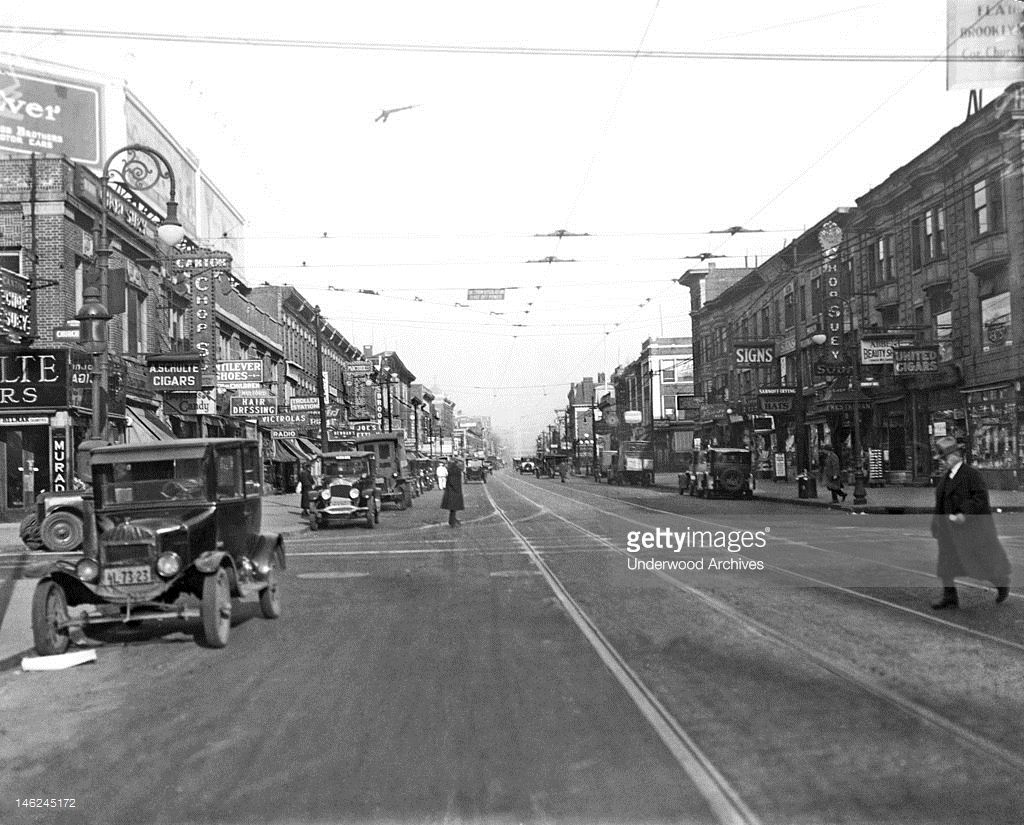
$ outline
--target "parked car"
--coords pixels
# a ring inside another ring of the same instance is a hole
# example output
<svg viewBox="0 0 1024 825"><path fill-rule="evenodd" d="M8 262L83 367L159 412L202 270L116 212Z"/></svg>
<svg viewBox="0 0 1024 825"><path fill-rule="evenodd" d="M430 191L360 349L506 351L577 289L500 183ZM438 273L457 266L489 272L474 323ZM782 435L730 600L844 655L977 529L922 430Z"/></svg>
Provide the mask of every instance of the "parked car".
<svg viewBox="0 0 1024 825"><path fill-rule="evenodd" d="M465 471L465 481L480 481L486 484L488 471L485 460L472 458L467 461Z"/></svg>
<svg viewBox="0 0 1024 825"><path fill-rule="evenodd" d="M530 459L523 459L520 463L519 470L520 474L529 473L534 475L536 468L536 464L534 460Z"/></svg>
<svg viewBox="0 0 1024 825"><path fill-rule="evenodd" d="M607 450L601 453L599 464L595 465L595 479L599 482L604 479L611 483L611 471L615 464L617 455L617 451L611 450Z"/></svg>
<svg viewBox="0 0 1024 825"><path fill-rule="evenodd" d="M377 432L358 434L352 439L353 449L357 451L370 451L374 452L377 474L375 478L380 502L396 504L402 510L413 506L413 479L404 448L405 436L403 430L398 430L391 432Z"/></svg>
<svg viewBox="0 0 1024 825"><path fill-rule="evenodd" d="M35 648L42 655L60 654L68 648L72 629L101 624L198 618L197 641L213 648L226 646L231 626L232 597L258 599L262 615L273 620L282 614L277 571L285 567L284 543L280 534L260 533L262 509L262 463L257 442L243 439L184 439L145 445L120 445L99 448L92 453L94 512L87 515L83 555L75 560L58 560L38 582L32 603L32 625ZM97 610L69 615L69 606L93 605ZM197 608L178 600L188 595L200 600Z"/></svg>
<svg viewBox="0 0 1024 825"><path fill-rule="evenodd" d="M322 468L321 483L310 495L309 529L315 531L320 528L358 522L371 529L379 522L380 502L375 480L376 472L374 452L364 451L360 452L334 452L322 454L321 463Z"/></svg>
<svg viewBox="0 0 1024 825"><path fill-rule="evenodd" d="M752 470L752 454L750 450L737 448L713 447L706 451L707 468L697 479L697 495L709 498L720 496L740 497L738 496L752 497L756 484Z"/></svg>
<svg viewBox="0 0 1024 825"><path fill-rule="evenodd" d="M609 483L620 485L627 484L648 487L654 485L654 453L652 441L627 441L620 444L613 463L610 467L608 479Z"/></svg>

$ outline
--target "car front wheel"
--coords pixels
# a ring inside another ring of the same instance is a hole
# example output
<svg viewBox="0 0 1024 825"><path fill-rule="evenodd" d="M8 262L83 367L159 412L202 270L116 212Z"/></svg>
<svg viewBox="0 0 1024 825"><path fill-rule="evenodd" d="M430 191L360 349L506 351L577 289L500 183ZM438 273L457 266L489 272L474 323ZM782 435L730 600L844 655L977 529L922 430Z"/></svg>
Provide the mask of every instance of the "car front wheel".
<svg viewBox="0 0 1024 825"><path fill-rule="evenodd" d="M63 654L70 646L70 636L67 628L60 626L68 620L68 608L66 595L62 587L52 580L44 579L37 586L33 597L32 610L32 625L34 645L38 653L43 656Z"/></svg>
<svg viewBox="0 0 1024 825"><path fill-rule="evenodd" d="M230 632L231 612L232 607L228 574L225 568L221 567L216 572L205 577L203 583L200 612L202 624L202 641L207 647L222 648L226 646Z"/></svg>
<svg viewBox="0 0 1024 825"><path fill-rule="evenodd" d="M264 617L268 619L275 619L280 617L282 613L281 600L276 570L272 568L268 573L267 578L268 582L266 587L260 592L259 601L261 612Z"/></svg>

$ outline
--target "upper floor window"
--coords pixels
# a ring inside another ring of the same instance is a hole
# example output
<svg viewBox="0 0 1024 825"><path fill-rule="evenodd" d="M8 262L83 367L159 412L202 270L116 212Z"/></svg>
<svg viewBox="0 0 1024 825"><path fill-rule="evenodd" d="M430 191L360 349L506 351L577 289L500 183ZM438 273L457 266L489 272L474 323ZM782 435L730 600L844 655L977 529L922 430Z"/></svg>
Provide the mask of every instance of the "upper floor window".
<svg viewBox="0 0 1024 825"><path fill-rule="evenodd" d="M787 329L794 327L796 321L795 312L795 297L793 292L789 291L784 294L783 299L783 316L784 328Z"/></svg>
<svg viewBox="0 0 1024 825"><path fill-rule="evenodd" d="M877 240L874 246L874 259L873 274L875 283L883 283L892 280L894 276L894 265L893 234L886 234Z"/></svg>
<svg viewBox="0 0 1024 825"><path fill-rule="evenodd" d="M807 321L807 287L805 283L799 286L799 298L798 302L799 310L799 317L801 321Z"/></svg>
<svg viewBox="0 0 1024 825"><path fill-rule="evenodd" d="M126 319L124 343L124 352L131 355L140 355L146 352L147 329L146 302L147 293L129 286L126 290Z"/></svg>
<svg viewBox="0 0 1024 825"><path fill-rule="evenodd" d="M811 282L811 309L812 317L817 317L821 314L823 306L821 288L821 277L815 277Z"/></svg>
<svg viewBox="0 0 1024 825"><path fill-rule="evenodd" d="M923 250L926 263L939 258L946 256L945 212L943 207L939 206L926 210L924 218L924 239Z"/></svg>
<svg viewBox="0 0 1024 825"><path fill-rule="evenodd" d="M982 346L983 351L988 351L992 349L1012 344L1011 331L1011 316L1010 293L1004 292L981 300Z"/></svg>
<svg viewBox="0 0 1024 825"><path fill-rule="evenodd" d="M998 176L994 174L975 183L973 189L973 220L975 234L980 236L1001 229L1001 196Z"/></svg>
<svg viewBox="0 0 1024 825"><path fill-rule="evenodd" d="M770 308L766 306L761 309L761 335L766 338L771 335L770 312Z"/></svg>

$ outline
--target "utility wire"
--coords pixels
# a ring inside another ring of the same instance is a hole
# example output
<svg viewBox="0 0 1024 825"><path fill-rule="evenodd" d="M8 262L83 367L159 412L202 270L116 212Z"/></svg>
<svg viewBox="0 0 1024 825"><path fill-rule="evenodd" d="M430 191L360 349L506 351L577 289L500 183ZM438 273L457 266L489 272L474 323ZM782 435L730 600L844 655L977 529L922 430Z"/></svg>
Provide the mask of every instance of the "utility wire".
<svg viewBox="0 0 1024 825"><path fill-rule="evenodd" d="M854 63L930 63L936 61L934 55L901 53L834 53L762 52L678 50L647 50L599 48L542 47L428 43L333 41L304 38L265 38L191 33L183 34L126 30L91 29L0 24L0 33L114 40L138 40L154 42L231 46L315 49L350 51L400 52L464 55L491 55L525 57L557 57L680 60L799 62ZM1018 62L1024 64L1024 58L1013 61L1001 56L973 56L947 55L945 60L961 63L995 63Z"/></svg>

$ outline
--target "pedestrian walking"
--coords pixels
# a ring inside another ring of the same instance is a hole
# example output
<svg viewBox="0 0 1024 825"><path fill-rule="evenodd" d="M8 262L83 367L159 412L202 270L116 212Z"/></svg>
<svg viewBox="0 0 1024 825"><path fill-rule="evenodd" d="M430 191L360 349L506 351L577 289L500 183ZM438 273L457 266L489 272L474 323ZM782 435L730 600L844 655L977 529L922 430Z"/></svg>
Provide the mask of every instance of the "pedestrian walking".
<svg viewBox="0 0 1024 825"><path fill-rule="evenodd" d="M825 449L822 454L824 483L826 488L831 492L833 503L838 503L841 497L844 502L848 494L844 490L839 456L831 449Z"/></svg>
<svg viewBox="0 0 1024 825"><path fill-rule="evenodd" d="M456 518L456 513L464 509L464 504L462 488L462 478L463 466L460 458L452 457L447 466L447 482L441 504L441 509L449 511L448 526L453 527L460 526L461 522Z"/></svg>
<svg viewBox="0 0 1024 825"><path fill-rule="evenodd" d="M442 463L439 463L436 469L437 484L440 490L445 490L448 473L446 465Z"/></svg>
<svg viewBox="0 0 1024 825"><path fill-rule="evenodd" d="M300 492L300 506L302 515L308 515L310 496L315 485L315 481L311 471L311 465L308 463L303 464L299 474Z"/></svg>
<svg viewBox="0 0 1024 825"><path fill-rule="evenodd" d="M957 608L959 604L955 578L966 576L991 582L997 589L996 603L1002 603L1009 595L1010 569L1009 559L998 537L983 476L979 471L963 462L963 449L952 436L942 436L935 441L936 457L943 461L947 469L936 488L934 513L931 524L931 532L938 544L937 574L943 585L943 596L931 606L936 610Z"/></svg>
<svg viewBox="0 0 1024 825"><path fill-rule="evenodd" d="M562 483L566 483L566 478L568 474L568 463L564 461L559 463L558 468L558 472Z"/></svg>

